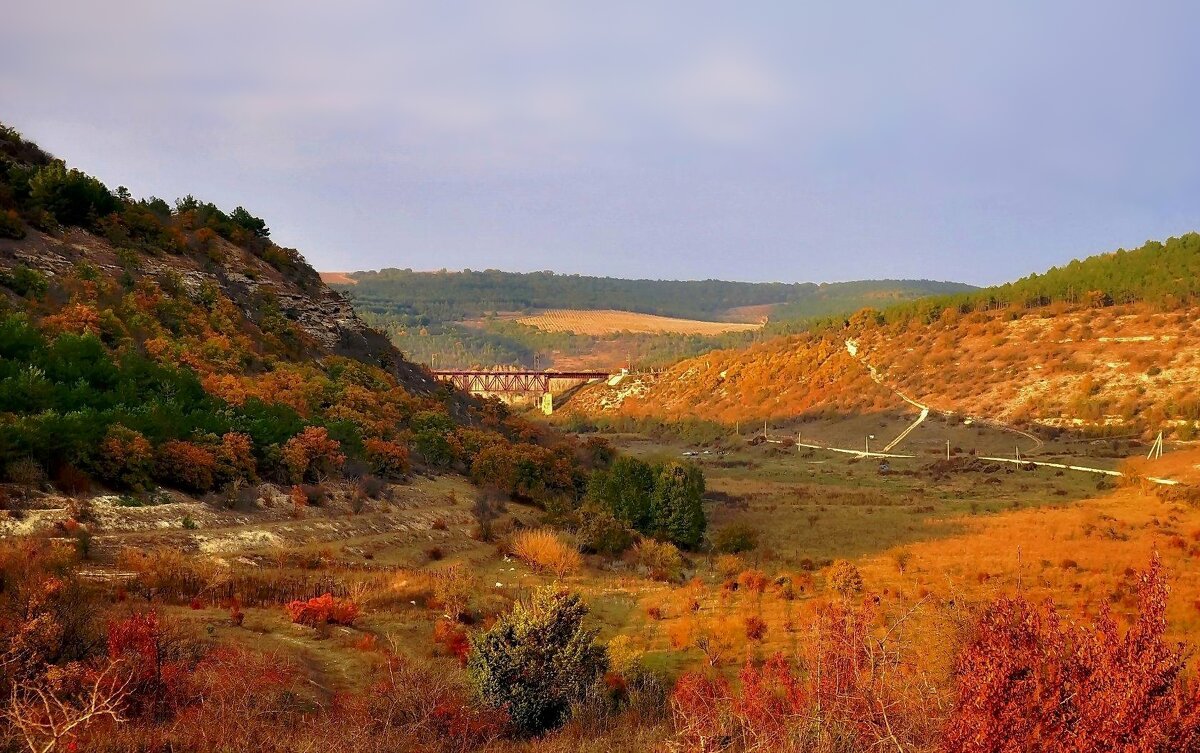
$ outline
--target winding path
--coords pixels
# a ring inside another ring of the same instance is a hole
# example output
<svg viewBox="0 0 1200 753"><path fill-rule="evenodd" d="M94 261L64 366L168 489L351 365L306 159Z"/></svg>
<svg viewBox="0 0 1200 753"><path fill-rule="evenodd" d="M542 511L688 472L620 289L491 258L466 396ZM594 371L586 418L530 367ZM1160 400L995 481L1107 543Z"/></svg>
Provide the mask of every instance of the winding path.
<svg viewBox="0 0 1200 753"><path fill-rule="evenodd" d="M858 357L857 342L851 339L847 339L844 343L849 354L867 368L873 381L892 391L905 402L918 408L920 412L917 418L896 437L884 447L883 452L888 453L898 445L928 418L931 409L926 405L914 400L893 387L884 383L883 378L874 367L863 359Z"/></svg>

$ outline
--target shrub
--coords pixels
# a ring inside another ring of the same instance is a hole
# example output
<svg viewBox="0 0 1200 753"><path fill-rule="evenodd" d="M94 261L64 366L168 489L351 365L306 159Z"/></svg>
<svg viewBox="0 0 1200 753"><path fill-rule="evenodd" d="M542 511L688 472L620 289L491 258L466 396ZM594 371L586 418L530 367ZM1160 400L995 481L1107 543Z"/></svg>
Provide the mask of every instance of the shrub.
<svg viewBox="0 0 1200 753"><path fill-rule="evenodd" d="M734 577L743 570L744 564L741 558L731 554L724 554L717 557L714 564L716 572L723 578L730 579Z"/></svg>
<svg viewBox="0 0 1200 753"><path fill-rule="evenodd" d="M746 617L744 620L745 631L746 637L750 640L758 642L762 641L765 637L767 632L767 623L760 617L752 615Z"/></svg>
<svg viewBox="0 0 1200 753"><path fill-rule="evenodd" d="M49 288L47 278L39 271L23 265L18 265L7 273L0 273L0 283L11 289L19 295L27 298L40 299L45 296Z"/></svg>
<svg viewBox="0 0 1200 753"><path fill-rule="evenodd" d="M373 472L381 476L389 478L401 478L410 471L409 450L405 445L392 441L377 439L366 439L364 443L365 454Z"/></svg>
<svg viewBox="0 0 1200 753"><path fill-rule="evenodd" d="M485 749L505 732L509 725L508 716L501 707L475 705L466 688L459 687L444 667L427 664L403 657L393 656L386 663L381 677L364 691L349 697L347 704L352 727L370 732L382 744L372 749L438 751L442 753L464 753Z"/></svg>
<svg viewBox="0 0 1200 753"><path fill-rule="evenodd" d="M765 573L760 570L754 569L748 569L739 574L738 579L739 588L747 592L761 594L765 592L768 582L768 578Z"/></svg>
<svg viewBox="0 0 1200 753"><path fill-rule="evenodd" d="M369 499L377 499L387 486L387 483L378 477L371 475L365 475L358 480L356 488L357 492L362 496Z"/></svg>
<svg viewBox="0 0 1200 753"><path fill-rule="evenodd" d="M473 590L473 581L469 570L461 565L456 564L449 567L438 570L430 574L433 588L433 597L445 612L448 619L456 621L466 613Z"/></svg>
<svg viewBox="0 0 1200 753"><path fill-rule="evenodd" d="M541 589L527 602L518 602L510 612L500 617L490 630L472 637L468 669L476 689L490 706L507 709L515 726L526 734L538 734L559 726L569 718L572 703L579 701L608 667L606 650L594 642L596 632L583 629L582 622L588 611L578 595Z"/></svg>
<svg viewBox="0 0 1200 753"><path fill-rule="evenodd" d="M282 448L282 459L293 480L297 482L321 480L340 469L346 460L340 449L340 443L328 436L328 431L323 427L309 426L287 441Z"/></svg>
<svg viewBox="0 0 1200 753"><path fill-rule="evenodd" d="M104 480L124 488L139 490L149 487L151 474L153 467L153 452L150 444L142 434L115 423L108 431L98 447L98 456L96 460L96 470Z"/></svg>
<svg viewBox="0 0 1200 753"><path fill-rule="evenodd" d="M16 239L18 240L24 238L26 234L24 224L16 211L12 210L0 210L0 238Z"/></svg>
<svg viewBox="0 0 1200 753"><path fill-rule="evenodd" d="M22 458L8 464L5 469L5 474L8 480L16 484L36 488L42 485L46 479L45 473L40 464L30 458Z"/></svg>
<svg viewBox="0 0 1200 753"><path fill-rule="evenodd" d="M863 588L863 579L858 569L853 564L846 560L837 560L826 574L828 586L844 598L848 598L852 595L861 592Z"/></svg>
<svg viewBox="0 0 1200 753"><path fill-rule="evenodd" d="M1200 742L1200 716L1195 707L1195 690L1185 681L1186 656L1181 647L1165 639L1168 588L1157 558L1139 579L1139 607L1134 623L1122 634L1106 603L1089 625L1063 621L1051 603L1035 607L1019 597L998 599L985 610L957 662L958 698L945 732L945 749L951 753L1000 750L1091 751L1131 750L1161 752L1195 749Z"/></svg>
<svg viewBox="0 0 1200 753"><path fill-rule="evenodd" d="M714 534L712 542L714 549L718 552L728 554L735 554L752 550L757 546L758 536L757 530L747 524L735 523L721 529Z"/></svg>
<svg viewBox="0 0 1200 753"><path fill-rule="evenodd" d="M257 467L253 452L253 443L251 437L243 433L229 432L222 436L221 443L215 450L216 465L215 470L215 479L220 485L241 482L254 482L257 478Z"/></svg>
<svg viewBox="0 0 1200 753"><path fill-rule="evenodd" d="M62 493L70 495L79 495L89 492L91 488L91 478L85 473L72 465L66 464L59 468L55 475L54 482L55 487Z"/></svg>
<svg viewBox="0 0 1200 753"><path fill-rule="evenodd" d="M209 449L187 441L170 440L159 446L156 455L156 476L163 482L191 492L204 493L213 488L217 463L216 455Z"/></svg>
<svg viewBox="0 0 1200 753"><path fill-rule="evenodd" d="M550 529L523 530L514 536L511 546L512 554L538 570L550 572L561 577L579 570L582 565L582 559L576 547L559 534Z"/></svg>
<svg viewBox="0 0 1200 753"><path fill-rule="evenodd" d="M466 630L454 621L442 619L435 622L433 639L435 644L442 648L448 656L452 656L458 659L461 665L466 666L470 650L470 642Z"/></svg>
<svg viewBox="0 0 1200 753"><path fill-rule="evenodd" d="M643 539L633 548L632 555L633 561L639 566L645 568L653 579L669 581L681 578L683 567L683 558L678 548L668 542L660 542L653 539Z"/></svg>
<svg viewBox="0 0 1200 753"><path fill-rule="evenodd" d="M307 600L292 601L285 608L293 623L316 627L327 624L351 626L359 615L359 609L353 601L334 598L329 592L324 595Z"/></svg>
<svg viewBox="0 0 1200 753"><path fill-rule="evenodd" d="M610 512L592 503L587 503L578 512L579 526L577 532L581 547L586 552L613 557L617 557L632 545L634 536L633 532Z"/></svg>

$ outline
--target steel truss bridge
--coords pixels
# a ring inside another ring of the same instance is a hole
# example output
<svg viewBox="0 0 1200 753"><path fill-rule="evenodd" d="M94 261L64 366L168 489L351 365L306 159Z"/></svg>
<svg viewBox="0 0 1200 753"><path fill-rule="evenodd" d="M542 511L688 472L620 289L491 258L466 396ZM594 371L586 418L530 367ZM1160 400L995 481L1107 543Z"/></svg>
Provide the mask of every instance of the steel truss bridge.
<svg viewBox="0 0 1200 753"><path fill-rule="evenodd" d="M479 370L434 370L433 374L438 379L470 393L481 394L503 393L524 394L544 394L550 392L550 384L552 380L588 381L607 378L611 375L607 372L585 371L501 371Z"/></svg>

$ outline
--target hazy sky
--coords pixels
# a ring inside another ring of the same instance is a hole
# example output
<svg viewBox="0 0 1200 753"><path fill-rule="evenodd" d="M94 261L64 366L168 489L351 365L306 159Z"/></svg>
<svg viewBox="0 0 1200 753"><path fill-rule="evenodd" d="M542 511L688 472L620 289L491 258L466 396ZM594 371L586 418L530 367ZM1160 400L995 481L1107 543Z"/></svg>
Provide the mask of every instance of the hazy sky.
<svg viewBox="0 0 1200 753"><path fill-rule="evenodd" d="M1200 195L1200 4L1185 2L800 2L395 2L170 2L18 0L6 7L0 33L0 119L111 185L170 199L189 192L230 209L239 203L267 219L277 241L300 248L319 269L351 270L382 267L539 269L624 276L826 281L875 277L920 277L986 283L1009 279L1084 255L1196 229Z"/></svg>

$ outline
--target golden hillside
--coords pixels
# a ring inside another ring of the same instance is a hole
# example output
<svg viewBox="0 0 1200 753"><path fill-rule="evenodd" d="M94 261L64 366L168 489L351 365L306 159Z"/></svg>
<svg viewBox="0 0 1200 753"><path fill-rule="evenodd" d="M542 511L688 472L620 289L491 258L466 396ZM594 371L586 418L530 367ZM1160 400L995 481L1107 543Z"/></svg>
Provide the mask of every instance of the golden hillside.
<svg viewBox="0 0 1200 753"><path fill-rule="evenodd" d="M1151 430L1166 428L1181 438L1190 438L1200 414L1200 397L1194 387L1200 374L1200 309L1184 307L1161 312L1141 303L1100 308L1056 306L1025 310L1002 309L961 314L952 309L929 324L915 318L887 325L869 311L858 314L843 328L773 340L747 349L720 351L680 362L661 374L631 377L624 384L595 386L572 402L583 412L701 418L725 422L758 418L782 418L823 411L873 410L903 405L894 389L937 410L1018 423L1032 422L1047 426ZM869 367L874 367L879 383L872 382Z"/></svg>

